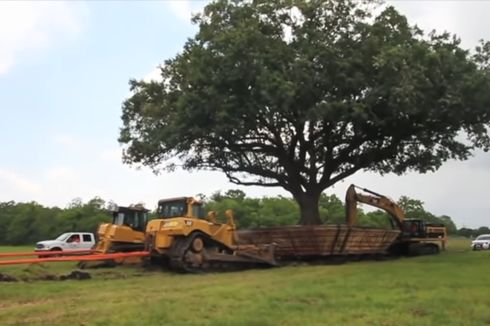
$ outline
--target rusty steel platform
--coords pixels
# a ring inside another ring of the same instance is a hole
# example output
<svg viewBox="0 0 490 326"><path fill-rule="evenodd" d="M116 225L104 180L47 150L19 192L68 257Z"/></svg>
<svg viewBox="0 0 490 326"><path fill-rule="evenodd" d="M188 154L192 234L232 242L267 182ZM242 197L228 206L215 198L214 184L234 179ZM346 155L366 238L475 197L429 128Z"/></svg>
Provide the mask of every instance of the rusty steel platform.
<svg viewBox="0 0 490 326"><path fill-rule="evenodd" d="M265 245L273 243L276 245L274 256L278 259L326 256L351 255L378 254L384 254L400 234L400 230L366 228L360 227L350 227L346 225L340 224L339 225L297 226L287 226L242 230L238 231L238 239L239 243L244 244Z"/></svg>

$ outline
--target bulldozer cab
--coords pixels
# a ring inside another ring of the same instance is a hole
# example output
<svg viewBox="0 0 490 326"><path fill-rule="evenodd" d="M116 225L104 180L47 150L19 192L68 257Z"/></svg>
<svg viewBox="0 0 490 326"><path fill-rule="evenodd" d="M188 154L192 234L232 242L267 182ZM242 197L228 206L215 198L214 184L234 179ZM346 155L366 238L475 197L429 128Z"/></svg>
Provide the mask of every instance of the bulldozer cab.
<svg viewBox="0 0 490 326"><path fill-rule="evenodd" d="M127 226L134 230L144 232L146 225L148 221L148 210L142 207L138 206L123 207L119 206L117 211L113 211L113 219L112 224L115 225Z"/></svg>
<svg viewBox="0 0 490 326"><path fill-rule="evenodd" d="M205 216L204 210L202 202L199 201L191 197L178 197L180 198L163 199L158 202L158 214L159 218L164 219L182 217L203 219Z"/></svg>

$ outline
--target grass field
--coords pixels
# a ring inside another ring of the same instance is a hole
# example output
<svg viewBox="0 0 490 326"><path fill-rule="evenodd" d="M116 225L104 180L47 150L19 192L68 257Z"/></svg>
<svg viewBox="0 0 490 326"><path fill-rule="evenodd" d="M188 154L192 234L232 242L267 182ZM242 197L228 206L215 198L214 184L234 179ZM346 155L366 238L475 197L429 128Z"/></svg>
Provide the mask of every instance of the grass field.
<svg viewBox="0 0 490 326"><path fill-rule="evenodd" d="M468 250L469 240L451 240L448 251L440 255L399 259L379 262L366 261L337 265L302 266L206 275L179 275L158 271L145 271L137 267L128 267L91 271L94 279L82 281L47 281L0 283L0 325L255 325L490 325L490 252L473 252ZM13 266L0 268L0 272L18 276L38 272L40 267ZM45 266L44 272L59 273L70 271L75 267L70 263L53 263ZM0 251L12 251L11 247L3 247Z"/></svg>

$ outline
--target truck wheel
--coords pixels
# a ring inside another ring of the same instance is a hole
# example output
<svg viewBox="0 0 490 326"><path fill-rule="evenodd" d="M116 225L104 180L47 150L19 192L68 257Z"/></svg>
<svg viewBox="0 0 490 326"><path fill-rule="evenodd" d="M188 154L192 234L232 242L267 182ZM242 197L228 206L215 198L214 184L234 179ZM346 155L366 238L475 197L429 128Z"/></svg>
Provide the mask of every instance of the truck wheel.
<svg viewBox="0 0 490 326"><path fill-rule="evenodd" d="M55 248L50 249L50 252L60 252L60 254L56 255L50 255L50 257L58 257L62 256L61 251L62 253L62 249L57 247Z"/></svg>

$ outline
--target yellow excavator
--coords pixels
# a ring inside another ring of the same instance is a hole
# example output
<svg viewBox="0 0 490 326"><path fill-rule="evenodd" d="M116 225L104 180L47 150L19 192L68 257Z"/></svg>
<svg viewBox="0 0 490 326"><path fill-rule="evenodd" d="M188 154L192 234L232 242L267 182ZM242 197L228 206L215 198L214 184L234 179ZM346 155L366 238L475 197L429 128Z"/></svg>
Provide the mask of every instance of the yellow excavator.
<svg viewBox="0 0 490 326"><path fill-rule="evenodd" d="M160 260L169 265L171 269L181 272L190 272L217 271L255 266L272 266L276 265L274 258L274 245L268 245L259 246L253 245L240 245L233 214L231 210L225 211L226 223L218 223L216 216L216 212L204 213L203 202L191 197L178 197L180 198L163 199L158 202L158 211L159 218L148 222L146 230L146 250L150 251L152 260Z"/></svg>
<svg viewBox="0 0 490 326"><path fill-rule="evenodd" d="M440 249L445 250L447 239L447 231L445 226L432 224L428 223L421 219L409 219L405 218L405 211L392 200L388 197L367 189L351 185L346 192L346 221L349 226L355 226L358 224L357 217L357 204L358 202L370 205L381 209L387 212L391 216L392 227L400 229L401 233L398 239L392 246L390 251L396 254L419 255L435 254L439 253ZM364 192L356 192L356 188Z"/></svg>

